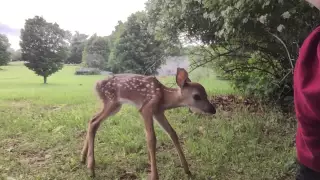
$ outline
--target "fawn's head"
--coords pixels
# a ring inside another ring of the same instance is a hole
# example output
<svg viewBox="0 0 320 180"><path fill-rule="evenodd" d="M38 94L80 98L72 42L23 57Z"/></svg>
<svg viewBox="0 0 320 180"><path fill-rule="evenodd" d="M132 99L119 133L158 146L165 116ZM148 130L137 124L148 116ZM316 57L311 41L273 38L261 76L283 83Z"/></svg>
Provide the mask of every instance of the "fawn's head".
<svg viewBox="0 0 320 180"><path fill-rule="evenodd" d="M191 81L188 76L188 74L186 70L182 68L177 68L176 81L177 85L180 87L181 91L181 96L182 104L183 104L189 107L195 108L205 113L215 114L216 110L214 106L209 102L205 88L200 84L195 82L191 82Z"/></svg>

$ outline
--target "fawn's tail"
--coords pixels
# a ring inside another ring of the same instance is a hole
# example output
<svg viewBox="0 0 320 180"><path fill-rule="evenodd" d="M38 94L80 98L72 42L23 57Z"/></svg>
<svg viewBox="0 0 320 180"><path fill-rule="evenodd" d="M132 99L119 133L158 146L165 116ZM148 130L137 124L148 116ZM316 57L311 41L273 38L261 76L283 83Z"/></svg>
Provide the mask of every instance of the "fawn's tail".
<svg viewBox="0 0 320 180"><path fill-rule="evenodd" d="M102 84L104 84L102 82L104 81L98 81L97 83L96 81L95 91L100 99L102 100L106 99Z"/></svg>

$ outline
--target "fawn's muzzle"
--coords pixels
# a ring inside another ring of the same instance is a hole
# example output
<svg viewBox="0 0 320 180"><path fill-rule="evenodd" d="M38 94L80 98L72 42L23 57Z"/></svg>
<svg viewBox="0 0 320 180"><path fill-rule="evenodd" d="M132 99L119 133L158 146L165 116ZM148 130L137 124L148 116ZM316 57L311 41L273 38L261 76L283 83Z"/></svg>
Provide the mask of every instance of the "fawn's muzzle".
<svg viewBox="0 0 320 180"><path fill-rule="evenodd" d="M214 105L211 104L210 108L209 109L209 113L214 114L216 113L216 109L215 109Z"/></svg>

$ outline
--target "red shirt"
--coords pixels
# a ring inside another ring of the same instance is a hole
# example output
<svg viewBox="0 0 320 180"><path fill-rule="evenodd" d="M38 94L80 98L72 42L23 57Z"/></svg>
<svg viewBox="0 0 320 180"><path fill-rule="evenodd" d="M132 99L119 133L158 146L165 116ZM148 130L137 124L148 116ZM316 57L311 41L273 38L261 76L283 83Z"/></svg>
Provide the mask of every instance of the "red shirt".
<svg viewBox="0 0 320 180"><path fill-rule="evenodd" d="M298 121L296 139L296 143L297 157L300 163L316 171L320 171L320 26L313 30L305 40L300 50L298 59L297 60L294 71L294 99L296 115Z"/></svg>

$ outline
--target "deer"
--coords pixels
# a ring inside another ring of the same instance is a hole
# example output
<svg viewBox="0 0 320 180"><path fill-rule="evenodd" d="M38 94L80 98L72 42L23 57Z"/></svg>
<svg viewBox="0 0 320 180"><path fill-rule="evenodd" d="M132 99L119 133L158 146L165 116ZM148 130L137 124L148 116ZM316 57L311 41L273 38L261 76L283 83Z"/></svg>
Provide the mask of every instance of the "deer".
<svg viewBox="0 0 320 180"><path fill-rule="evenodd" d="M148 162L151 170L148 179L155 180L159 179L156 160L156 137L154 127L154 121L157 121L160 126L170 137L178 153L180 161L185 173L190 177L192 177L189 167L179 141L177 134L168 121L164 113L166 110L181 107L187 107L199 110L204 113L209 114L215 114L216 112L215 106L208 100L208 96L204 87L199 83L193 82L189 79L188 72L183 68L177 67L176 80L177 88L168 87L164 85L154 76L149 76L137 74L115 74L111 77L101 80L96 83L95 89L103 105L102 110L92 117L88 123L88 127L82 151L81 152L81 161L84 165L87 160L87 168L91 177L95 177L95 169L94 142L96 133L103 120L119 112L123 104L130 104L135 106L142 117L145 132L148 151Z"/></svg>

